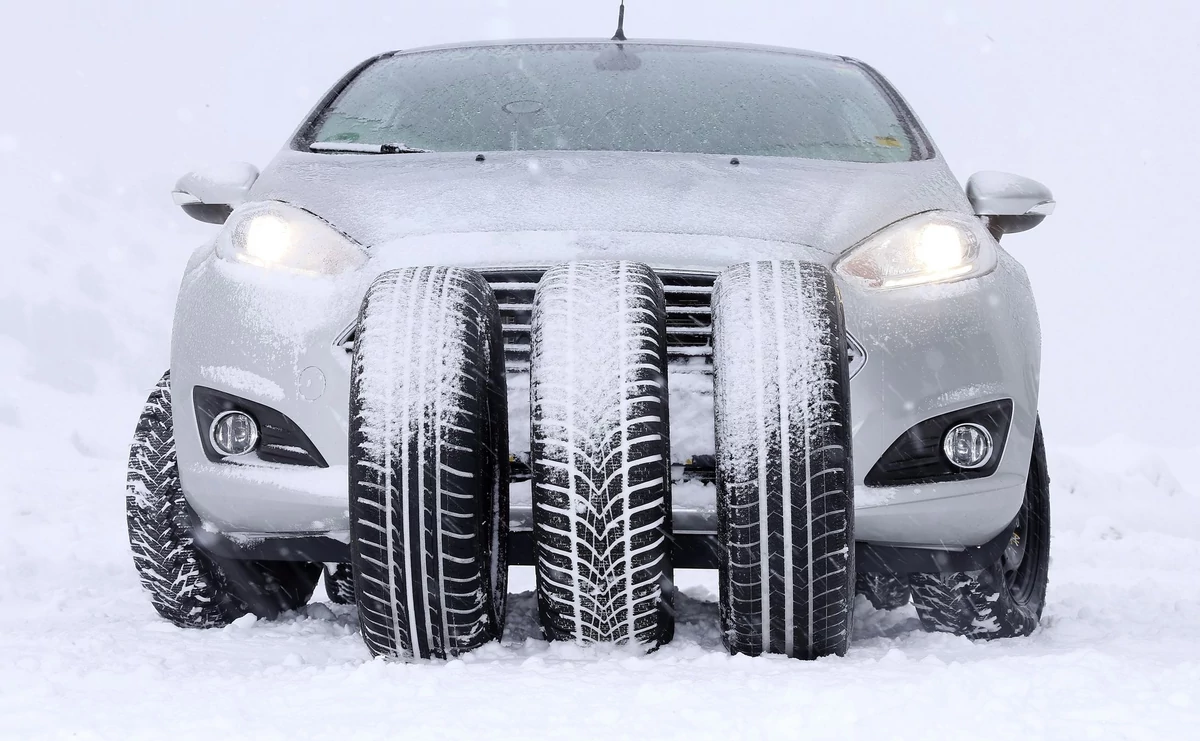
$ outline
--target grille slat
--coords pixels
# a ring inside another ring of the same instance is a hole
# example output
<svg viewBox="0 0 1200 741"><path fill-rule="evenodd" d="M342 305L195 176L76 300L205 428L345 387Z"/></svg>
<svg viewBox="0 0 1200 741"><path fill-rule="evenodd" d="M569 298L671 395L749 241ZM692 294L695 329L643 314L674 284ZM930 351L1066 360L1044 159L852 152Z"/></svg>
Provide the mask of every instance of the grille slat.
<svg viewBox="0 0 1200 741"><path fill-rule="evenodd" d="M709 304L715 274L702 273L660 272L659 277L663 281L667 308L667 339L668 361L682 370L711 372L711 313ZM501 314L507 371L516 373L528 371L531 344L529 335L534 295L543 270L484 270L483 274L496 294Z"/></svg>

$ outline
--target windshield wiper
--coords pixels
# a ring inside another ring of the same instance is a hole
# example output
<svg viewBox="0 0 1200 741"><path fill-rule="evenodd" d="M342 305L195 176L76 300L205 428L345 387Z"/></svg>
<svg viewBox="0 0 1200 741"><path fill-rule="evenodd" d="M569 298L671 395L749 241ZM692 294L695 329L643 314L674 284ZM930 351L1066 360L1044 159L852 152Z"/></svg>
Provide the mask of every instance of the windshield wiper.
<svg viewBox="0 0 1200 741"><path fill-rule="evenodd" d="M314 142L309 145L310 151L319 152L333 152L373 154L398 154L429 153L434 150L411 147L401 143L368 144L351 142L334 142Z"/></svg>

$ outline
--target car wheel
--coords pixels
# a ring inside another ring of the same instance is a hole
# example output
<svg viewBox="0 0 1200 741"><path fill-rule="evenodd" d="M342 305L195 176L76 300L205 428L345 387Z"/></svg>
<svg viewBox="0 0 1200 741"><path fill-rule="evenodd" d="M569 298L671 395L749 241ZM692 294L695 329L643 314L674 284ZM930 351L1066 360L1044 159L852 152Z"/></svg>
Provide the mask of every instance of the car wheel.
<svg viewBox="0 0 1200 741"><path fill-rule="evenodd" d="M169 371L162 377L147 400L137 426L128 461L126 504L127 524L132 555L142 583L159 615L180 627L203 628L223 626L248 612L271 619L283 612L303 606L311 596L320 572L315 564L217 559L198 547L192 535L192 521L178 476Z"/></svg>
<svg viewBox="0 0 1200 741"><path fill-rule="evenodd" d="M943 574L914 574L910 576L913 600L924 629L931 632L945 632L977 639L990 639L1030 635L1038 626L1044 605L1048 579L1050 543L1050 515L1049 482L1040 420L1037 424L1025 495L1009 544L995 563L984 570Z"/></svg>
<svg viewBox="0 0 1200 741"><path fill-rule="evenodd" d="M349 439L351 539L355 592L363 638L373 654L393 657L446 658L466 652L502 635L507 587L506 549L508 509L507 410L500 317L493 292L479 273L454 268L413 268L388 272L377 278L368 291L360 311L352 366Z"/></svg>
<svg viewBox="0 0 1200 741"><path fill-rule="evenodd" d="M855 583L849 382L843 312L831 273L817 265L786 261L746 263L729 267L715 282L712 304L713 311L720 606L724 643L731 652L750 654L773 653L808 659L847 651Z"/></svg>
<svg viewBox="0 0 1200 741"><path fill-rule="evenodd" d="M160 379L144 406L130 450L127 473L126 509L129 540L135 566L154 607L162 617L180 627L203 628L223 626L243 614L244 610L224 589L224 578L215 564L203 554L193 541L177 469L173 424L170 372Z"/></svg>
<svg viewBox="0 0 1200 741"><path fill-rule="evenodd" d="M531 444L535 555L539 613L544 634L556 641L633 643L652 648L669 640L673 633L673 575L670 554L670 462L665 340L665 304L662 283L648 266L630 262L580 262L558 266L545 273L535 294L531 338Z"/></svg>

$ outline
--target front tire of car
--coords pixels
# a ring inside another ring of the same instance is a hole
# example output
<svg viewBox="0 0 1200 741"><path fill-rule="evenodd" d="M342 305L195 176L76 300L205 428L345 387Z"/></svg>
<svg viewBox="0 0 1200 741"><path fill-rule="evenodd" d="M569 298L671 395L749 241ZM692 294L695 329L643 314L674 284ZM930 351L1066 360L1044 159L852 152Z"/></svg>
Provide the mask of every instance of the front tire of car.
<svg viewBox="0 0 1200 741"><path fill-rule="evenodd" d="M1050 488L1040 421L1036 425L1034 445L1024 499L1010 542L998 560L984 570L943 574L911 574L910 579L913 600L924 629L931 632L943 632L984 640L1029 635L1038 627L1045 602L1050 554Z"/></svg>
<svg viewBox="0 0 1200 741"><path fill-rule="evenodd" d="M170 622L182 628L206 628L223 626L247 613L271 619L307 604L321 573L317 564L219 559L206 553L196 544L192 534L192 518L179 479L173 423L170 372L165 373L145 403L130 450L127 473L126 508L129 540L135 566L157 612Z"/></svg>

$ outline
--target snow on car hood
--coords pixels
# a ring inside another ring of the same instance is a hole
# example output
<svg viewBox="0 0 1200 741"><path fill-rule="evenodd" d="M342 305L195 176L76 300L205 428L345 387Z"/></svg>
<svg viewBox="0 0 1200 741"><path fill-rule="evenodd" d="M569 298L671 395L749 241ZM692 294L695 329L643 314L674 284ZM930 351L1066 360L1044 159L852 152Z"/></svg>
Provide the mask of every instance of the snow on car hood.
<svg viewBox="0 0 1200 741"><path fill-rule="evenodd" d="M287 201L318 214L363 243L377 245L419 235L492 232L645 233L695 235L804 245L835 255L895 220L930 209L970 210L963 191L940 159L906 163L876 164L828 162L790 158L745 157L735 166L724 156L647 153L512 152L487 154L484 162L467 153L389 155L314 154L285 150L270 164L251 192L251 199ZM512 252L495 256L512 263Z"/></svg>
<svg viewBox="0 0 1200 741"><path fill-rule="evenodd" d="M373 272L377 273L396 268L451 263L457 267L498 267L545 268L562 262L584 260L626 260L643 262L657 269L720 270L733 263L755 260L797 259L830 266L836 254L793 243L725 236L638 232L571 232L532 231L528 232L465 232L410 235L378 244L371 247Z"/></svg>

